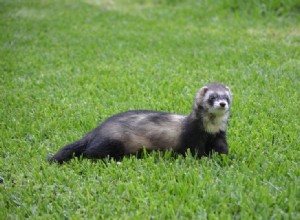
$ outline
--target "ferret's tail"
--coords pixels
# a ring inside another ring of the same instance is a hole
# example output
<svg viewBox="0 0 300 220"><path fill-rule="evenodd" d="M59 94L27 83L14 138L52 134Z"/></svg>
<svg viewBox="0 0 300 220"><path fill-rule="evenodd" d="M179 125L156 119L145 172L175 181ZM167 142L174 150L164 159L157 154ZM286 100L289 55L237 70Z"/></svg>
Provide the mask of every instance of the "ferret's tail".
<svg viewBox="0 0 300 220"><path fill-rule="evenodd" d="M86 148L88 143L88 139L87 138L83 138L83 139L67 145L61 148L55 155L47 157L50 162L56 162L61 164L70 160L74 157L79 157L84 152Z"/></svg>

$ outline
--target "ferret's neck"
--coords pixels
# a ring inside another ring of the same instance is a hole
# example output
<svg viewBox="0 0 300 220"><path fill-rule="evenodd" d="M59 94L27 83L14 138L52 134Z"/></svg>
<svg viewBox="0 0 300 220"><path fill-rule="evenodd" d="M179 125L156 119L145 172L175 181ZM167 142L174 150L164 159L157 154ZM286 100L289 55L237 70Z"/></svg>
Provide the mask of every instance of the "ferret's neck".
<svg viewBox="0 0 300 220"><path fill-rule="evenodd" d="M215 134L221 131L226 131L228 119L229 115L227 114L219 116L220 115L215 115L207 113L203 114L202 115L202 121L204 130L209 133L214 134Z"/></svg>
<svg viewBox="0 0 300 220"><path fill-rule="evenodd" d="M190 122L192 121L195 123L199 124L200 127L206 132L211 134L215 134L221 131L226 131L227 127L228 120L229 116L229 112L228 112L223 115L217 115L211 114L205 111L200 111L196 112L192 112L192 114L188 117L190 118Z"/></svg>

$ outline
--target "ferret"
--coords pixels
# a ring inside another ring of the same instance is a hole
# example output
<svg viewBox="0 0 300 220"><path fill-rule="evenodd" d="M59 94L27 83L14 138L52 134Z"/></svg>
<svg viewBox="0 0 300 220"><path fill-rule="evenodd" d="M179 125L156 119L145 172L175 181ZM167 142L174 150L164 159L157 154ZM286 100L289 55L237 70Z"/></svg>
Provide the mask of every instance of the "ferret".
<svg viewBox="0 0 300 220"><path fill-rule="evenodd" d="M126 155L136 154L142 150L150 151L154 150L165 151L170 150L180 154L185 155L189 148L192 155L198 157L207 156L213 152L224 154L228 154L228 145L226 139L226 132L232 99L230 89L221 83L210 83L201 88L196 94L193 106L192 111L189 115L182 115L171 113L146 110L133 110L114 115L106 120L80 140L62 147L56 154L49 158L49 161L61 163L68 161L74 157L80 157L92 159L102 159L108 157L118 160L122 159Z"/></svg>

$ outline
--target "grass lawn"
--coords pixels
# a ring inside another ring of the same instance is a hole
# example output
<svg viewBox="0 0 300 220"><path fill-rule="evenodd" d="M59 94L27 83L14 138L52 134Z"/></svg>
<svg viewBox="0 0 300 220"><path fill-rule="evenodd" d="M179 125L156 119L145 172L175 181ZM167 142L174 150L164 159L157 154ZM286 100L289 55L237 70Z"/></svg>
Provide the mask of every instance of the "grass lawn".
<svg viewBox="0 0 300 220"><path fill-rule="evenodd" d="M25 0L0 0L0 215L0 219L229 219L300 219L300 15L300 3L292 0L241 1L185 0ZM175 158L169 155L151 154L143 159L125 158L120 164L113 161L74 160L62 166L47 163L46 155L55 153L60 147L81 137L110 115L131 109L147 109L189 114L195 94L200 87L211 81L222 82L229 86L234 94L228 133L230 155L221 159L218 155L197 160L190 156Z"/></svg>

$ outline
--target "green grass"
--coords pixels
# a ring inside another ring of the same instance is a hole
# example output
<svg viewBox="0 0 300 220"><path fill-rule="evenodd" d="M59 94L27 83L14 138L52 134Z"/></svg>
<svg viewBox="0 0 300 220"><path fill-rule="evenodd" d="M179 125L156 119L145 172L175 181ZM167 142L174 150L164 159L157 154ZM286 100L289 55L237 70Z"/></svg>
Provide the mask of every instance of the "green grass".
<svg viewBox="0 0 300 220"><path fill-rule="evenodd" d="M222 1L121 0L117 1L101 0L50 0L36 1L0 0L0 160L0 219L63 219L259 219L300 219L300 142L299 138L300 74L300 4L295 0L244 1L227 0ZM143 159L125 158L120 164L113 161L74 160L63 166L47 163L46 155L54 153L63 145L78 139L110 115L130 109L150 109L189 114L196 90L210 81L219 81L228 85L234 93L234 98L228 132L230 155L222 160L217 156L196 160L191 157L175 159L169 155L150 154Z"/></svg>

